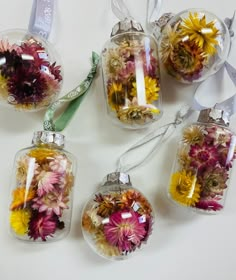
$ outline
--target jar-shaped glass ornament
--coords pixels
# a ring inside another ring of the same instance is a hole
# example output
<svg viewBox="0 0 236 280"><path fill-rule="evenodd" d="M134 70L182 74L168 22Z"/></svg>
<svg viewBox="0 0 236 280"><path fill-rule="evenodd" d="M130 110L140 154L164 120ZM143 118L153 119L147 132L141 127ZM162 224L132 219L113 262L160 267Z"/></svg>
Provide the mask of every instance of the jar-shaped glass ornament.
<svg viewBox="0 0 236 280"><path fill-rule="evenodd" d="M182 138L179 144L176 160L174 164L169 186L168 194L171 199L178 204L184 206L206 213L215 213L219 212L223 209L227 190L229 186L229 179L235 157L236 137L234 133L228 128L229 122L228 114L222 110L216 109L205 109L200 112L198 121L184 128L182 134Z"/></svg>
<svg viewBox="0 0 236 280"><path fill-rule="evenodd" d="M115 172L107 175L102 185L99 189L90 199L85 206L82 213L82 231L85 239L92 249L101 256L111 260L121 260L126 258L142 247L147 241L152 231L152 227L154 220L154 216L152 208L148 200L136 189L132 187L129 176L126 173Z"/></svg>
<svg viewBox="0 0 236 280"><path fill-rule="evenodd" d="M11 30L0 33L0 104L22 111L37 111L46 107L57 97L62 85L62 72L60 63L59 63L57 54L51 45L40 37L31 34L24 30Z"/></svg>
<svg viewBox="0 0 236 280"><path fill-rule="evenodd" d="M104 87L106 101L108 114L114 122L126 128L136 129L145 127L160 118L162 114L161 98L160 79L158 55L157 44L153 36L145 34L141 25L135 21L130 19L125 19L114 26L111 34L111 38L105 45L102 52L102 64Z"/></svg>
<svg viewBox="0 0 236 280"><path fill-rule="evenodd" d="M190 83L203 81L213 74L217 72L226 60L230 46L230 37L228 29L224 22L210 12L198 9L188 9L177 14L170 19L161 32L159 39L160 58L165 70L173 77L179 81L185 83Z"/></svg>
<svg viewBox="0 0 236 280"><path fill-rule="evenodd" d="M44 131L35 132L32 142L33 146L21 150L16 154L11 187L12 185L10 209L10 231L16 238L27 241L34 241L38 242L45 241L52 241L60 239L64 237L69 233L70 227L72 208L72 192L74 184L76 162L74 156L63 149L64 145L64 136L59 133Z"/></svg>

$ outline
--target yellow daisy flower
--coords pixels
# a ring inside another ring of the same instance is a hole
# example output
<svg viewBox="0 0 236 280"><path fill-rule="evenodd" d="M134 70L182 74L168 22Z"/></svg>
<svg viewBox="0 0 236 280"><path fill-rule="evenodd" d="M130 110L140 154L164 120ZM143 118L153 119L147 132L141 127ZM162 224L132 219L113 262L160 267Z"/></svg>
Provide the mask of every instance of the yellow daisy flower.
<svg viewBox="0 0 236 280"><path fill-rule="evenodd" d="M113 82L112 84L108 86L108 102L112 110L118 110L121 105L122 107L125 103L125 91L123 88L122 84L120 83Z"/></svg>
<svg viewBox="0 0 236 280"><path fill-rule="evenodd" d="M28 229L28 225L31 217L31 213L30 211L25 209L20 209L22 210L16 210L11 212L10 219L10 224L15 233L19 235L23 235L27 233Z"/></svg>
<svg viewBox="0 0 236 280"><path fill-rule="evenodd" d="M199 201L200 197L200 195L201 185L197 183L197 181L196 176L191 173L192 172L186 172L184 169L183 171L172 174L169 190L169 193L172 199L177 202L185 206L193 206Z"/></svg>
<svg viewBox="0 0 236 280"><path fill-rule="evenodd" d="M145 76L144 81L145 86L145 90L146 100L147 104L149 104L158 99L159 95L158 93L160 89L160 87L158 87L158 83L157 79L154 79L148 76ZM132 96L136 97L137 95L137 83L135 82L132 83L133 87L131 93Z"/></svg>
<svg viewBox="0 0 236 280"><path fill-rule="evenodd" d="M194 41L200 48L202 48L205 53L209 55L212 55L216 53L216 49L215 46L218 45L218 41L216 39L218 35L219 37L219 31L215 26L215 21L212 21L208 23L206 21L206 16L200 17L200 14L196 12L192 14L190 11L188 18L183 19L183 21L180 25L180 34L189 38L190 41Z"/></svg>

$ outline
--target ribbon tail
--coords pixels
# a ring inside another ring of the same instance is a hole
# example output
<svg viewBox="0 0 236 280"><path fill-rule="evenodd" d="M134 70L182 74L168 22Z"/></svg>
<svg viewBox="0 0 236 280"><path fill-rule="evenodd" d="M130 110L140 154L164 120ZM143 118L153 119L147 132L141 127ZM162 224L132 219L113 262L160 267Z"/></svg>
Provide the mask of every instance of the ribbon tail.
<svg viewBox="0 0 236 280"><path fill-rule="evenodd" d="M94 51L92 54L92 60L93 64L91 69L85 80L78 86L67 94L50 105L48 109L45 114L44 121L44 130L57 131L62 131L67 125L75 113L89 89L95 76L97 70L97 66L99 62L99 57ZM56 110L64 104L69 103L69 104L66 108L55 121L53 120Z"/></svg>

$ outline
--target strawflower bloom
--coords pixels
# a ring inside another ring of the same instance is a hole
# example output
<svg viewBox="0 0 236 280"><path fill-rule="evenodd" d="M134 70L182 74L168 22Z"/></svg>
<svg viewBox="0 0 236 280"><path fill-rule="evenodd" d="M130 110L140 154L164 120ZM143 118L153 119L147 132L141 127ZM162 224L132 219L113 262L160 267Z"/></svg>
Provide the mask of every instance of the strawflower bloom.
<svg viewBox="0 0 236 280"><path fill-rule="evenodd" d="M134 250L141 245L142 240L145 238L147 233L145 229L145 223L139 223L139 214L131 210L125 211L127 210L121 210L123 211L118 211L112 214L109 218L109 222L104 225L104 232L106 239L109 243L109 244L113 246L117 246L121 252L130 252Z"/></svg>
<svg viewBox="0 0 236 280"><path fill-rule="evenodd" d="M27 233L28 229L28 225L31 217L31 213L30 210L26 209L19 209L21 210L16 210L11 212L10 217L10 225L14 232L19 235L23 235Z"/></svg>
<svg viewBox="0 0 236 280"><path fill-rule="evenodd" d="M55 158L59 153L55 150L47 148L41 147L30 150L31 151L27 154L30 158L31 157L35 158L38 163L40 163L46 160Z"/></svg>
<svg viewBox="0 0 236 280"><path fill-rule="evenodd" d="M158 85L158 83L157 79L154 79L148 76L145 76L144 79L145 88L145 92L142 93L145 95L146 103L149 104L154 102L152 101L156 101L159 97L159 95L158 93L160 89ZM137 92L137 82L133 82L132 84L133 86L132 90L131 95L136 97L140 94L138 93Z"/></svg>
<svg viewBox="0 0 236 280"><path fill-rule="evenodd" d="M119 83L113 82L108 88L108 102L112 110L118 110L119 107L125 105L125 101L126 93L124 88L123 90L123 87L121 83Z"/></svg>
<svg viewBox="0 0 236 280"><path fill-rule="evenodd" d="M228 188L227 187L226 183L229 177L228 175L228 171L224 168L216 167L209 167L204 173L201 179L202 183L201 182L202 188L201 197L210 197L214 198L216 196L222 196L223 194L224 189Z"/></svg>
<svg viewBox="0 0 236 280"><path fill-rule="evenodd" d="M186 172L184 169L183 171L172 174L169 190L170 195L173 200L185 206L193 206L199 201L200 197L201 186L200 185L197 181L197 177L190 172Z"/></svg>
<svg viewBox="0 0 236 280"><path fill-rule="evenodd" d="M197 144L201 144L203 142L204 138L204 128L202 126L196 125L192 125L184 129L183 134L183 139L184 143L192 145Z"/></svg>
<svg viewBox="0 0 236 280"><path fill-rule="evenodd" d="M36 190L33 188L26 189L26 188L21 186L13 190L12 195L13 198L10 207L11 210L14 210L22 207L26 207L27 203L33 200L36 196Z"/></svg>
<svg viewBox="0 0 236 280"><path fill-rule="evenodd" d="M215 166L219 158L219 155L216 147L212 146L210 146L204 143L203 145L196 144L191 146L190 148L189 155L191 158L191 166L195 167L196 168L200 171L208 166Z"/></svg>
<svg viewBox="0 0 236 280"><path fill-rule="evenodd" d="M37 192L38 195L41 196L54 190L55 190L55 185L59 183L60 181L61 174L60 173L52 172L41 171L37 178L38 185Z"/></svg>
<svg viewBox="0 0 236 280"><path fill-rule="evenodd" d="M110 195L106 195L98 194L97 196L96 194L95 202L99 203L98 204L97 214L101 216L102 217L106 217L111 214L114 210L115 205L116 203L115 196Z"/></svg>
<svg viewBox="0 0 236 280"><path fill-rule="evenodd" d="M42 241L46 241L48 237L53 237L53 235L55 232L57 228L58 219L57 216L53 215L46 215L43 213L34 213L29 224L29 228L28 235L35 240L41 237Z"/></svg>
<svg viewBox="0 0 236 280"><path fill-rule="evenodd" d="M32 206L32 208L37 210L41 213L42 212L46 212L47 215L54 213L58 216L61 216L62 214L62 210L64 209L68 209L67 202L68 204L69 198L64 196L62 192L56 191L52 191L50 192L45 194L44 196L33 199L34 203Z"/></svg>
<svg viewBox="0 0 236 280"><path fill-rule="evenodd" d="M190 41L194 41L199 47L203 49L204 53L211 55L215 54L216 52L216 46L218 45L217 36L220 34L218 29L215 26L215 21L212 21L207 23L206 21L206 17L205 15L201 17L199 13L196 12L192 14L190 11L188 18L183 19L182 23L180 25L181 34L182 36L186 36L188 37Z"/></svg>
<svg viewBox="0 0 236 280"><path fill-rule="evenodd" d="M224 207L214 199L215 200L211 199L202 199L197 203L196 203L195 207L203 210L216 211L218 211L222 209Z"/></svg>

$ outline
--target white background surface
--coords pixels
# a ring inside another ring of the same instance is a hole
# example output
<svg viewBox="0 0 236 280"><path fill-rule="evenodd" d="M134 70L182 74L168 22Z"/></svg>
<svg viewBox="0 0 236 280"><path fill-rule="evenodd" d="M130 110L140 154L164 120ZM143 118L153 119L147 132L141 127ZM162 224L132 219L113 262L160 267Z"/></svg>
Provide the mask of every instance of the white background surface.
<svg viewBox="0 0 236 280"><path fill-rule="evenodd" d="M109 262L93 253L83 239L80 224L82 207L106 174L115 170L116 158L148 131L129 131L113 126L106 114L101 75L100 71L89 93L71 122L64 132L67 140L66 149L75 154L78 159L78 175L74 193L74 202L71 232L66 239L50 244L26 244L9 237L8 230L7 212L9 201L9 184L14 155L20 149L29 145L34 131L42 129L42 120L44 112L29 114L17 112L3 108L0 109L0 280L22 279L26 280L97 279L108 279L119 280L123 279L194 280L204 279L211 280L236 280L236 172L233 172L225 209L221 214L214 216L203 216L188 212L170 203L165 194L175 153L177 131L144 166L130 172L133 185L145 193L153 205L156 215L154 230L148 245L134 257L125 261ZM100 52L104 43L109 37L112 27L118 20L111 12L109 0L76 0L58 1L56 20L53 26L53 33L50 39L60 54L64 67L64 82L62 95L76 86L89 72L91 51ZM184 86L163 75L162 84L164 115L154 128L173 121L176 112L188 97L192 98L194 86ZM190 7L205 8L222 18L231 17L236 6L235 0L191 0L164 0L162 12L171 11L175 13ZM0 30L12 28L27 28L31 9L31 1L1 0ZM210 105L232 95L235 91L223 73L219 79L221 85L216 88ZM144 23L146 7L146 0L127 0L128 5L134 17ZM234 43L229 61L236 67L236 41ZM202 104L208 105L208 91L200 95ZM236 117L232 116L231 127L236 127ZM197 116L193 116L190 121L195 121Z"/></svg>

